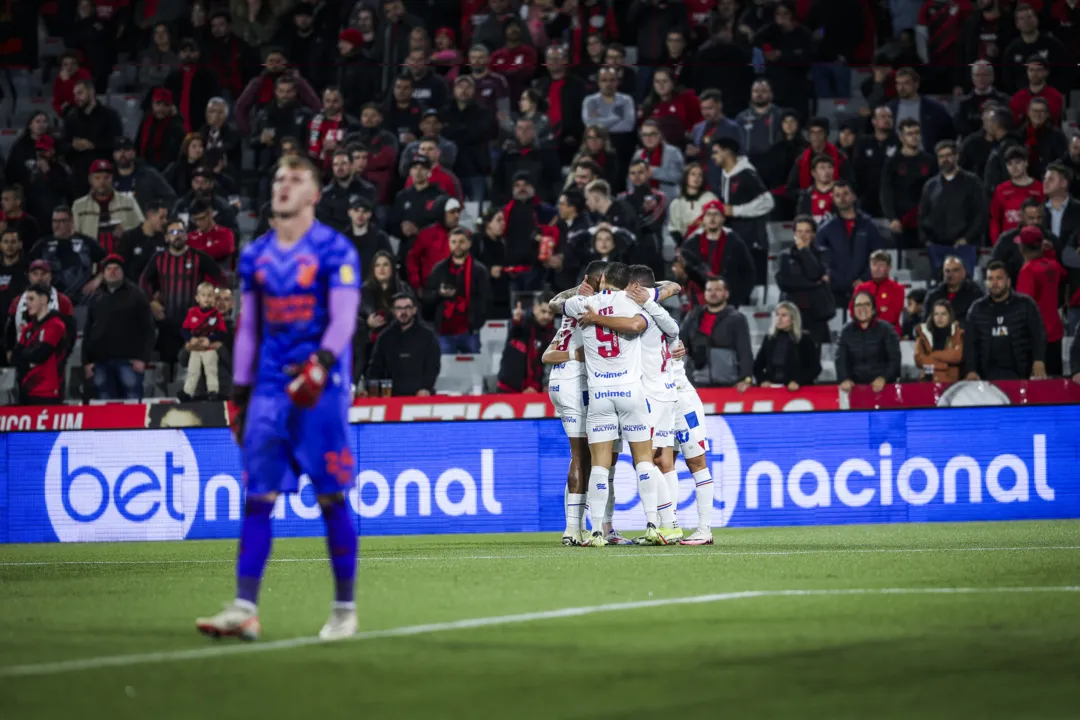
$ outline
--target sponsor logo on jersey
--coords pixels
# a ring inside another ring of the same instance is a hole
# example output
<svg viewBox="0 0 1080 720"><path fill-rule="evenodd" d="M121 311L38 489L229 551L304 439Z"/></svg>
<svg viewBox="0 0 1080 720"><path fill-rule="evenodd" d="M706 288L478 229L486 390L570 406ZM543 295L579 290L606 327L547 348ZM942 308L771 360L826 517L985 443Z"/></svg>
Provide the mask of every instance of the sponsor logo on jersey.
<svg viewBox="0 0 1080 720"><path fill-rule="evenodd" d="M598 379L611 379L621 377L627 375L628 370L622 370L615 372L602 372L594 371L594 377Z"/></svg>
<svg viewBox="0 0 1080 720"><path fill-rule="evenodd" d="M549 385L549 392L559 392L561 386L557 385Z"/></svg>

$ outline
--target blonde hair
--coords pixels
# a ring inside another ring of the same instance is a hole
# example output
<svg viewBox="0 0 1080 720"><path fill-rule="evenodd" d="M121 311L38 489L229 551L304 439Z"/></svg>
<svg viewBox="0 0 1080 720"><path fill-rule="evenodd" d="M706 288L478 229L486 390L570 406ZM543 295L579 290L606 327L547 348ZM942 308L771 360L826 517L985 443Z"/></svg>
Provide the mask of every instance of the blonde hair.
<svg viewBox="0 0 1080 720"><path fill-rule="evenodd" d="M802 335L802 328L801 313L797 306L788 301L782 301L776 307L776 311L783 309L787 310L792 320L791 330L789 331L795 341L798 341ZM775 337L778 332L775 317L769 333L770 337Z"/></svg>
<svg viewBox="0 0 1080 720"><path fill-rule="evenodd" d="M213 295L216 294L217 288L213 283L207 282L204 281L198 285L196 289L196 293L208 292Z"/></svg>
<svg viewBox="0 0 1080 720"><path fill-rule="evenodd" d="M277 165L278 169L291 170L300 170L308 172L318 186L321 173L309 159L305 157L297 155L284 155L279 160Z"/></svg>

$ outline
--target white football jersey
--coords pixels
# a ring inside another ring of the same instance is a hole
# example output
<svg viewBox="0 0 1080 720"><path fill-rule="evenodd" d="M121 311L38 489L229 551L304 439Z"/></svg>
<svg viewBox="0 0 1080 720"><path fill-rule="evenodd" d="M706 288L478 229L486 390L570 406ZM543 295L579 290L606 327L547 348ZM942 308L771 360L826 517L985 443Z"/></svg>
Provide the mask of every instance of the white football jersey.
<svg viewBox="0 0 1080 720"><path fill-rule="evenodd" d="M641 337L642 369L642 380L648 399L672 402L677 399L676 382L670 372L671 359L667 341L670 337L678 337L678 325L663 308L653 301L648 301L643 308L652 321Z"/></svg>
<svg viewBox="0 0 1080 720"><path fill-rule="evenodd" d="M549 381L567 380L585 377L585 364L575 359L577 351L582 348L582 332L576 320L564 314L560 328L555 335L553 344L556 350L569 353L571 360L553 365L549 377Z"/></svg>
<svg viewBox="0 0 1080 720"><path fill-rule="evenodd" d="M668 367L678 392L684 392L688 390L694 390L686 374L684 362L682 358L677 359L673 358L668 362ZM669 352L679 344L678 337L668 340L668 346Z"/></svg>
<svg viewBox="0 0 1080 720"><path fill-rule="evenodd" d="M591 326L581 330L589 388L621 386L641 383L641 335L623 335L599 326ZM622 291L614 292L605 291L589 297L576 296L567 300L564 306L564 315L577 319L585 313L586 308L592 308L597 314L614 317L633 317L640 314L649 324L653 324L641 307Z"/></svg>

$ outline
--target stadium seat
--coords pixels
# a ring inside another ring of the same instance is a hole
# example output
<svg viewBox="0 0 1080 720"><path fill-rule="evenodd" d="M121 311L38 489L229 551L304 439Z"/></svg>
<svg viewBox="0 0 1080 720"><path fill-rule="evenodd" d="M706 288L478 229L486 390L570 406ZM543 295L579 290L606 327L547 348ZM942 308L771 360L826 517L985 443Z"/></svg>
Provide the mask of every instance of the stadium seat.
<svg viewBox="0 0 1080 720"><path fill-rule="evenodd" d="M920 376L915 361L914 351L915 347L914 341L900 341L901 361L901 380L917 380Z"/></svg>
<svg viewBox="0 0 1080 720"><path fill-rule="evenodd" d="M65 50L65 44L62 38L58 37L45 37L39 44L39 57L43 59L59 57Z"/></svg>
<svg viewBox="0 0 1080 720"><path fill-rule="evenodd" d="M252 212L242 212L237 215L238 228L242 239L250 239L254 234L257 227L258 219L256 213Z"/></svg>
<svg viewBox="0 0 1080 720"><path fill-rule="evenodd" d="M16 101L15 111L12 120L13 127L17 128L21 128L25 127L31 116L39 112L45 112L48 117L51 124L56 124L56 117L49 98L41 97L21 97Z"/></svg>
<svg viewBox="0 0 1080 720"><path fill-rule="evenodd" d="M17 379L15 367L4 367L0 369L0 404L5 405L15 404L17 398Z"/></svg>
<svg viewBox="0 0 1080 720"><path fill-rule="evenodd" d="M493 320L488 322L480 329L480 340L482 348L490 346L494 350L501 351L506 342L508 333L509 321L505 320Z"/></svg>
<svg viewBox="0 0 1080 720"><path fill-rule="evenodd" d="M440 373L436 383L436 391L466 394L479 394L483 387L484 371L480 355L443 355Z"/></svg>
<svg viewBox="0 0 1080 720"><path fill-rule="evenodd" d="M1064 366L1064 373L1065 377L1071 377L1075 374L1080 373L1080 367L1075 368L1071 367L1070 358L1071 349L1074 342L1074 337L1065 337L1063 340Z"/></svg>
<svg viewBox="0 0 1080 720"><path fill-rule="evenodd" d="M0 129L0 153L6 158L9 154L11 146L13 145L18 135L18 131L14 129L9 128L5 129Z"/></svg>
<svg viewBox="0 0 1080 720"><path fill-rule="evenodd" d="M769 222L767 225L767 233L770 252L777 252L782 251L794 243L793 232L794 228L793 223L787 222Z"/></svg>

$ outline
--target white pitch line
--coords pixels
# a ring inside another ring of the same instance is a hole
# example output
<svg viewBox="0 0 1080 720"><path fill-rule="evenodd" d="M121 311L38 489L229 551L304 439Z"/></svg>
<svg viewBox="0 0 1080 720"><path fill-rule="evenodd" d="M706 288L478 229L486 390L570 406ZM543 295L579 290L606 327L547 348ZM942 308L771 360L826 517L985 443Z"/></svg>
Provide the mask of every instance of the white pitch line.
<svg viewBox="0 0 1080 720"><path fill-rule="evenodd" d="M583 616L600 613L683 605L701 604L754 598L827 596L955 594L1024 593L1067 593L1080 592L1080 586L1035 586L1028 587L950 588L905 588L757 590L566 608L537 612L467 619L448 622L406 626L358 633L353 637L337 641L325 641L315 637L302 637L262 643L223 645L185 650L95 657L65 661L0 667L0 678L11 678L55 675L86 670L207 659L236 655L256 654L316 645L410 636Z"/></svg>
<svg viewBox="0 0 1080 720"><path fill-rule="evenodd" d="M964 547L942 548L890 548L818 549L783 551L737 551L707 550L702 552L676 553L638 551L624 552L603 551L595 553L594 557L664 558L701 559L716 556L730 557L747 556L788 556L826 554L904 554L950 552L999 552L1080 550L1080 546L1061 546ZM360 557L360 563L387 562L393 563L498 560L534 560L560 558L581 552L579 549L544 554L516 555L425 556ZM70 561L21 561L0 562L0 567L71 566L90 565L164 565L187 564L234 564L235 558L215 559L104 560ZM326 557L313 558L270 558L269 563L327 563Z"/></svg>

